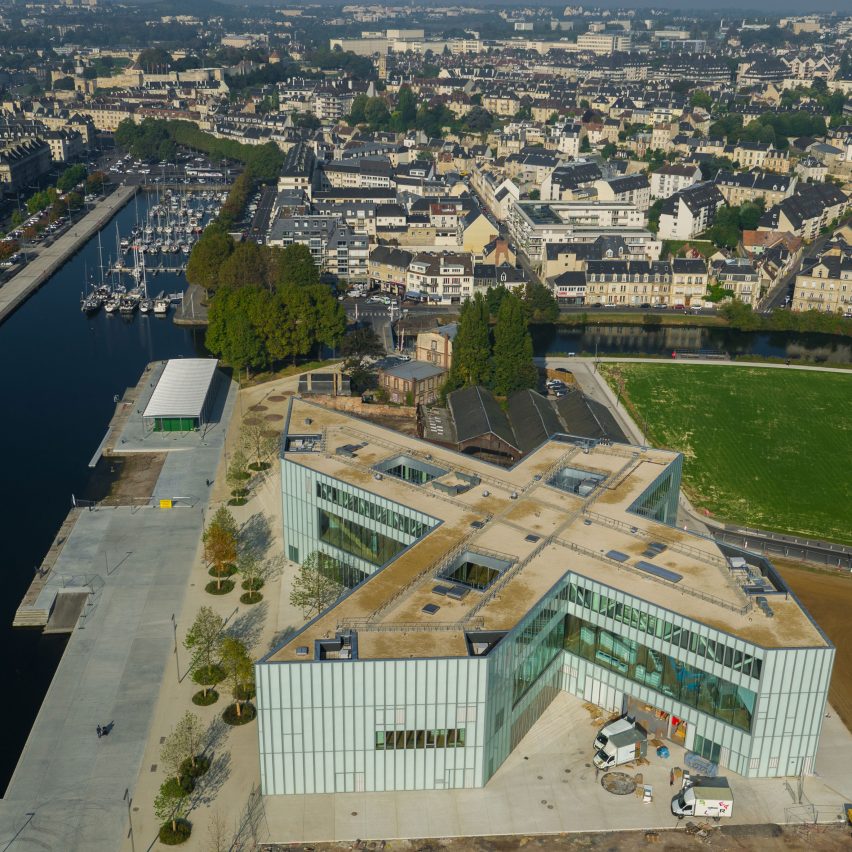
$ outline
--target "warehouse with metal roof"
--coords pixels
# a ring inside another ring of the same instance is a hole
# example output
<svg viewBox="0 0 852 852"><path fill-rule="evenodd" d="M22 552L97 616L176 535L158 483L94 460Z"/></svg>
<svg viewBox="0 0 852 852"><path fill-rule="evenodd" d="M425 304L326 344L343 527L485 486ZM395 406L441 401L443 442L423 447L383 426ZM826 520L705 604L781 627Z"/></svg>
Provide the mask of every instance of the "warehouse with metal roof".
<svg viewBox="0 0 852 852"><path fill-rule="evenodd" d="M157 432L180 432L197 430L206 423L210 422L215 391L218 361L214 359L192 358L188 359L174 359L167 361L162 373L143 413L143 420L147 429Z"/></svg>

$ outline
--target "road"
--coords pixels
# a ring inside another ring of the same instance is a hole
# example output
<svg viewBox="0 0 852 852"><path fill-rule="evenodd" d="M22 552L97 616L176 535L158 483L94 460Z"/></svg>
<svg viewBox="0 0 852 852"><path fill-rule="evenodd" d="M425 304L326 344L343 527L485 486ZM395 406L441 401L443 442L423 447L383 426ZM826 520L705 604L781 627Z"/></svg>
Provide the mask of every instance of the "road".
<svg viewBox="0 0 852 852"><path fill-rule="evenodd" d="M818 256L826 242L830 239L831 233L820 237L812 243L790 270L771 288L760 304L760 309L766 311L784 307L792 299L795 281L795 277L807 259Z"/></svg>
<svg viewBox="0 0 852 852"><path fill-rule="evenodd" d="M268 186L263 188L259 201L248 232L248 236L252 239L265 241L268 233L272 208L277 192L277 187L272 186Z"/></svg>

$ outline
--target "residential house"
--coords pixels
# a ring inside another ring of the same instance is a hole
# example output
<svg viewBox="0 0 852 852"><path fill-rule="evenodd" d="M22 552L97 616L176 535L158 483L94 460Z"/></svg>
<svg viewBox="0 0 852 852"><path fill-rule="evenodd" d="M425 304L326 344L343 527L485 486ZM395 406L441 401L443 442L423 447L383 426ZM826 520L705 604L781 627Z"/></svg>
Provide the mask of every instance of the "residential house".
<svg viewBox="0 0 852 852"><path fill-rule="evenodd" d="M718 208L724 203L724 199L715 184L708 182L692 185L663 201L660 217L658 235L661 239L676 240L687 240L701 234L713 224Z"/></svg>
<svg viewBox="0 0 852 852"><path fill-rule="evenodd" d="M728 206L739 206L747 202L754 202L762 198L768 208L793 194L798 180L797 175L789 176L757 171L747 172L733 172L719 169L714 181Z"/></svg>
<svg viewBox="0 0 852 852"><path fill-rule="evenodd" d="M450 323L427 331L419 332L416 339L415 359L419 361L428 362L447 370L451 369L453 342L458 330L458 323Z"/></svg>
<svg viewBox="0 0 852 852"><path fill-rule="evenodd" d="M795 311L818 310L816 311L837 313L847 317L852 317L852 251L847 250L838 255L823 255L816 260L805 265L796 277L791 307Z"/></svg>
<svg viewBox="0 0 852 852"><path fill-rule="evenodd" d="M378 371L378 385L386 391L390 402L412 406L427 405L436 401L446 373L445 368L423 361L415 360L383 368Z"/></svg>
<svg viewBox="0 0 852 852"><path fill-rule="evenodd" d="M647 211L650 206L650 185L646 175L639 173L619 176L608 179L601 179L594 182L594 188L597 192L597 196L600 201L607 202L613 201L627 203L632 205L641 211Z"/></svg>
<svg viewBox="0 0 852 852"><path fill-rule="evenodd" d="M396 296L401 296L405 294L408 268L414 256L411 252L386 245L379 245L372 248L369 255L368 266L368 278L371 288L378 288L383 291L392 293Z"/></svg>
<svg viewBox="0 0 852 852"><path fill-rule="evenodd" d="M676 193L700 181L702 176L700 168L694 165L670 164L662 167L650 175L650 193L651 199L667 198Z"/></svg>

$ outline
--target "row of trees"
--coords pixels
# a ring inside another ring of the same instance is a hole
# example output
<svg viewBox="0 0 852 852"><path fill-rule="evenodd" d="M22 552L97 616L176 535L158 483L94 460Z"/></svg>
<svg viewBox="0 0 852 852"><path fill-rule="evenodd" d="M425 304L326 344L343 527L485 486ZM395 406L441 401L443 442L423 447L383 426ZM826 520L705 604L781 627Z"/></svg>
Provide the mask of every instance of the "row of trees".
<svg viewBox="0 0 852 852"><path fill-rule="evenodd" d="M207 591L214 594L226 594L234 588L234 581L229 578L238 572L242 577L242 587L246 593L241 597L241 602L247 604L258 603L261 599L260 590L269 578L278 571L278 564L273 560L264 559L253 547L241 545L238 528L234 517L225 506L220 506L203 533L204 559L210 566L209 573L215 579L207 586Z"/></svg>
<svg viewBox="0 0 852 852"><path fill-rule="evenodd" d="M444 394L465 386L482 385L491 389L499 396L508 396L519 389L536 387L539 377L533 361L533 346L523 299L512 291L507 291L500 300L493 331L490 324L489 302L486 296L478 292L472 300L466 300L461 309L457 334L454 341L452 366L442 392Z"/></svg>

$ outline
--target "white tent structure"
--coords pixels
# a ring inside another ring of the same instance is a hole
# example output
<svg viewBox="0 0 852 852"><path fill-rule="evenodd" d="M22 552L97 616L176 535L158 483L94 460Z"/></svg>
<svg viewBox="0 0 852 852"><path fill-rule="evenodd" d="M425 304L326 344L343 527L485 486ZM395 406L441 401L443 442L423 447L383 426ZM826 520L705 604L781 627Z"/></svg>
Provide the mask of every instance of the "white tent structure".
<svg viewBox="0 0 852 852"><path fill-rule="evenodd" d="M143 414L143 420L147 429L160 432L191 431L198 429L210 419L215 390L218 361L214 359L191 358L187 359L172 359L167 362Z"/></svg>

